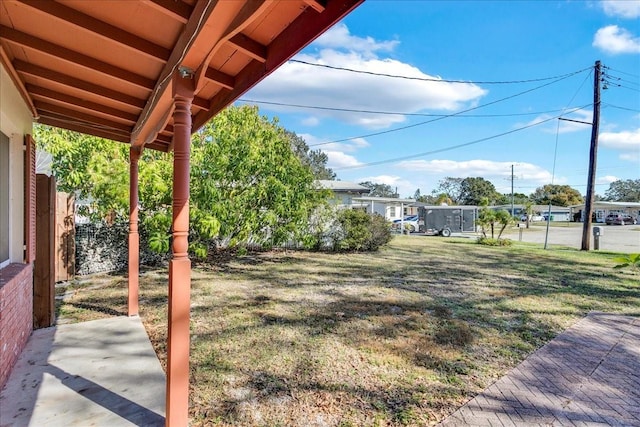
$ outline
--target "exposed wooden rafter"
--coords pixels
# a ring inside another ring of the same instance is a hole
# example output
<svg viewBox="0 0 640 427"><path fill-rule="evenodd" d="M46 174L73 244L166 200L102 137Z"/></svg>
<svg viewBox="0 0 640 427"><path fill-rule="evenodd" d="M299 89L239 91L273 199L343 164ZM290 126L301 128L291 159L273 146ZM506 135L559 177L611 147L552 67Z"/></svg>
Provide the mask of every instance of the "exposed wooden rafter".
<svg viewBox="0 0 640 427"><path fill-rule="evenodd" d="M319 14L314 10L309 8L304 10L300 16L275 38L267 48L268 56L265 63L256 60L252 61L241 71L235 76L235 85L233 90L221 91L211 100L209 111L196 114L193 120L193 128L197 129L204 125L210 118L239 97L245 92L272 72L281 64L287 60L312 40L360 4L363 0L348 0L343 2L335 1L329 2L324 12Z"/></svg>
<svg viewBox="0 0 640 427"><path fill-rule="evenodd" d="M193 7L187 4L180 0L143 0L152 5L157 9L170 16L182 22L183 23L187 23L189 18L191 15Z"/></svg>
<svg viewBox="0 0 640 427"><path fill-rule="evenodd" d="M37 122L44 124L74 131L109 139L121 142L128 142L128 137L121 134L103 130L98 128L77 123L72 120L55 118L53 117L41 117Z"/></svg>
<svg viewBox="0 0 640 427"><path fill-rule="evenodd" d="M161 98L169 86L172 75L177 69L201 28L202 22L206 22L217 4L217 1L199 1L195 6L192 12L191 16L179 38L175 44L173 50L160 75L150 97L147 102L133 130L131 137L131 144L134 146L144 146L148 139L153 141L156 135L142 135L143 128L146 126L150 115L156 107Z"/></svg>
<svg viewBox="0 0 640 427"><path fill-rule="evenodd" d="M246 36L242 34L237 34L228 40L228 42L240 51L255 60L262 62L266 62L267 56L267 47Z"/></svg>
<svg viewBox="0 0 640 427"><path fill-rule="evenodd" d="M190 105L195 130L353 9L364 0L151 0L88 2L77 0L0 0L0 61L35 117L42 113L45 122L104 137L115 136L119 142L125 134L134 151L146 146L164 151L170 150L173 133L173 77L181 68L194 79L194 96ZM133 29L131 19L149 18Z"/></svg>
<svg viewBox="0 0 640 427"><path fill-rule="evenodd" d="M98 103L86 100L49 89L34 85L27 84L26 87L29 93L35 96L34 97L62 103L71 106L82 108L91 111L99 112L112 117L121 119L132 123L136 122L138 115L123 111Z"/></svg>
<svg viewBox="0 0 640 427"><path fill-rule="evenodd" d="M55 17L61 20L75 25L85 30L99 35L107 39L112 40L127 48L136 50L150 57L158 60L165 61L169 58L170 50L121 29L117 27L99 20L55 1L25 0L18 0L34 9Z"/></svg>
<svg viewBox="0 0 640 427"><path fill-rule="evenodd" d="M325 6L324 1L316 0L303 0L305 4L306 4L315 10L316 12L321 13L325 10Z"/></svg>
<svg viewBox="0 0 640 427"><path fill-rule="evenodd" d="M87 123L94 123L112 130L118 130L123 132L127 135L131 132L132 126L123 123L97 116L96 115L49 103L40 101L35 101L35 105L41 116L47 116L47 113L53 113L63 117L69 117Z"/></svg>
<svg viewBox="0 0 640 427"><path fill-rule="evenodd" d="M235 79L234 77L217 70L209 67L205 73L205 77L215 83L227 89L232 90L235 84Z"/></svg>
<svg viewBox="0 0 640 427"><path fill-rule="evenodd" d="M0 40L4 40L10 43L38 51L48 55L80 66L115 78L149 90L153 88L155 82L151 79L139 75L88 56L54 44L47 41L4 26L0 26Z"/></svg>
<svg viewBox="0 0 640 427"><path fill-rule="evenodd" d="M14 68L19 72L54 82L65 86L74 88L110 99L132 107L140 108L144 107L145 101L141 99L89 82L78 79L46 68L35 65L19 60L14 60Z"/></svg>

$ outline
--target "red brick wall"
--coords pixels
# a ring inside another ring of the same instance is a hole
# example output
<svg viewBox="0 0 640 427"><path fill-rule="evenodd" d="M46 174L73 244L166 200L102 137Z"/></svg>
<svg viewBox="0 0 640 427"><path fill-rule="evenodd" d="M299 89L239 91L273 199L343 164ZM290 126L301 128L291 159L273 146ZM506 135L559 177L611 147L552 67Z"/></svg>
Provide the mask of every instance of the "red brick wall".
<svg viewBox="0 0 640 427"><path fill-rule="evenodd" d="M25 345L33 329L33 264L19 264L15 263L0 270L0 389L4 386L12 368Z"/></svg>

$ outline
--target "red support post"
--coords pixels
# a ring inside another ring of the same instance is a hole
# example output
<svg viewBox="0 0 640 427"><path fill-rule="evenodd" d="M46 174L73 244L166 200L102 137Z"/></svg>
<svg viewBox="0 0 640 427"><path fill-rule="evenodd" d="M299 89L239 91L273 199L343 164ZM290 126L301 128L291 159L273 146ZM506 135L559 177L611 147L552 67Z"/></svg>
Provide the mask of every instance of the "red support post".
<svg viewBox="0 0 640 427"><path fill-rule="evenodd" d="M188 422L189 367L190 333L190 287L191 265L188 254L189 203L190 151L190 140L192 127L191 106L195 91L193 73L182 68L173 76L174 120L174 134L173 138L174 156L173 185L173 223L172 258L169 265L168 335L167 356L166 427L186 427Z"/></svg>
<svg viewBox="0 0 640 427"><path fill-rule="evenodd" d="M128 245L128 315L133 316L138 315L139 309L139 237L138 214L139 209L138 190L138 163L141 152L141 150L132 147L130 150L130 209Z"/></svg>

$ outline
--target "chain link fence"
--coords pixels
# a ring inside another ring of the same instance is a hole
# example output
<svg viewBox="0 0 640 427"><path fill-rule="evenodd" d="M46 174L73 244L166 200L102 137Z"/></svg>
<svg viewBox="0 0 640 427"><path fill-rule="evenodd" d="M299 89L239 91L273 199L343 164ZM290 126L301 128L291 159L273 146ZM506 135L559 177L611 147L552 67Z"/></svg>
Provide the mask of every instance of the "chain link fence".
<svg viewBox="0 0 640 427"><path fill-rule="evenodd" d="M119 224L109 225L101 223L76 224L76 275L83 275L104 272L122 272L127 270L128 262L128 240L129 228L128 224ZM162 255L151 252L148 248L146 234L140 229L140 265L156 266L161 264L168 259L168 255Z"/></svg>

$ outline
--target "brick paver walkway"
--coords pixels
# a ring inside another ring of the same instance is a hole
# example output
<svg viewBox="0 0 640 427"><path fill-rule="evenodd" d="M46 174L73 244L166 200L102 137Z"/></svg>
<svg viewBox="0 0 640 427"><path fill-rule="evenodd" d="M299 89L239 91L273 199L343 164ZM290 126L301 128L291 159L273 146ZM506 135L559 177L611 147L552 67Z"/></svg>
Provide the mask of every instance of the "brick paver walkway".
<svg viewBox="0 0 640 427"><path fill-rule="evenodd" d="M640 426L640 318L608 314L594 313L586 317L530 356L518 366L442 422L442 426Z"/></svg>

